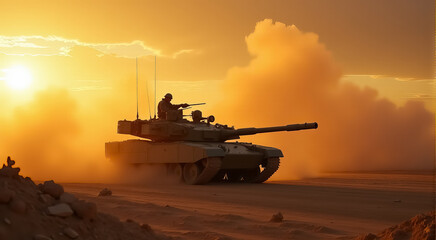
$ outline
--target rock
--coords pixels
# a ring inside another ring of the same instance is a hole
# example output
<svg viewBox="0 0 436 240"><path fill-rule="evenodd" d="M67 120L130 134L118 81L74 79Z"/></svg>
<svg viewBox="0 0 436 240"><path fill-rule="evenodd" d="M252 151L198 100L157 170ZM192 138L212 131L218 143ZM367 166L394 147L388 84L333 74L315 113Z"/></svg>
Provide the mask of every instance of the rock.
<svg viewBox="0 0 436 240"><path fill-rule="evenodd" d="M72 209L73 209L77 216L83 219L95 219L95 218L97 214L97 208L96 204L91 202L87 202L83 200L79 200L74 202L71 204Z"/></svg>
<svg viewBox="0 0 436 240"><path fill-rule="evenodd" d="M402 229L397 229L393 231L392 232L389 237L394 240L405 239L410 239L411 235L410 237L411 234Z"/></svg>
<svg viewBox="0 0 436 240"><path fill-rule="evenodd" d="M3 166L0 170L0 176L3 176L11 178L18 178L20 170L20 168L16 168L10 167L3 165Z"/></svg>
<svg viewBox="0 0 436 240"><path fill-rule="evenodd" d="M358 236L355 240L376 240L380 239L401 240L405 239L418 240L435 240L435 212L433 211L425 214L419 214L412 218L397 225L390 227L375 235L370 233L365 235Z"/></svg>
<svg viewBox="0 0 436 240"><path fill-rule="evenodd" d="M79 235L76 231L69 227L68 227L63 230L64 234L72 239L74 239L78 237L79 237Z"/></svg>
<svg viewBox="0 0 436 240"><path fill-rule="evenodd" d="M64 190L62 186L58 184L57 184L52 180L48 181L45 181L43 185L41 187L41 191L50 195L56 199L60 199L59 198L64 192Z"/></svg>
<svg viewBox="0 0 436 240"><path fill-rule="evenodd" d="M51 195L47 194L40 194L39 196L39 200L43 203L51 205L52 204L56 201L55 200Z"/></svg>
<svg viewBox="0 0 436 240"><path fill-rule="evenodd" d="M25 177L24 179L25 183L33 187L36 186L35 184L30 177Z"/></svg>
<svg viewBox="0 0 436 240"><path fill-rule="evenodd" d="M5 187L1 188L0 189L0 203L9 203L11 200L15 195L15 193L14 192L10 190Z"/></svg>
<svg viewBox="0 0 436 240"><path fill-rule="evenodd" d="M152 234L153 231L151 227L149 227L151 226L147 224L143 224L142 223L141 228L147 232L151 232Z"/></svg>
<svg viewBox="0 0 436 240"><path fill-rule="evenodd" d="M278 214L273 214L273 215L270 220L270 222L282 222L283 220L283 216L281 212L276 213Z"/></svg>
<svg viewBox="0 0 436 240"><path fill-rule="evenodd" d="M112 195L112 191L107 188L103 188L105 189L101 190L98 196L110 196Z"/></svg>
<svg viewBox="0 0 436 240"><path fill-rule="evenodd" d="M361 235L359 236L354 239L355 240L377 240L377 236L371 233L367 233L369 234Z"/></svg>
<svg viewBox="0 0 436 240"><path fill-rule="evenodd" d="M11 223L10 219L6 218L4 218L4 222L9 225L11 224Z"/></svg>
<svg viewBox="0 0 436 240"><path fill-rule="evenodd" d="M50 215L62 217L67 217L72 215L73 213L73 211L69 205L65 203L61 203L56 205L48 207L48 212Z"/></svg>
<svg viewBox="0 0 436 240"><path fill-rule="evenodd" d="M41 234L36 234L33 236L33 240L52 240L52 238L46 236Z"/></svg>
<svg viewBox="0 0 436 240"><path fill-rule="evenodd" d="M17 198L13 198L11 202L9 204L10 209L15 212L21 214L25 214L27 210L27 208L26 203L22 200Z"/></svg>
<svg viewBox="0 0 436 240"><path fill-rule="evenodd" d="M10 156L8 156L7 159L7 166L9 167L13 167L11 166L15 165L15 161L10 158Z"/></svg>
<svg viewBox="0 0 436 240"><path fill-rule="evenodd" d="M74 195L70 193L64 192L60 197L60 201L62 201L62 202L70 204L78 200Z"/></svg>

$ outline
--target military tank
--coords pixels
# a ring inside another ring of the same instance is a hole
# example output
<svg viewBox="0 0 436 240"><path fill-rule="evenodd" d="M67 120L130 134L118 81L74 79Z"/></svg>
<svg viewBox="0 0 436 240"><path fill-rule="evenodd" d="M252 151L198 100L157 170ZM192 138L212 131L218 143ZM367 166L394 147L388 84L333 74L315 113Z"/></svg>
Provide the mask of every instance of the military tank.
<svg viewBox="0 0 436 240"><path fill-rule="evenodd" d="M203 117L201 111L197 110L191 112L192 122L184 118L183 109L167 111L165 120L159 119L142 120L138 119L133 121L125 120L118 121L117 133L131 135L141 138L114 142L105 143L105 156L115 162L134 165L151 164L161 164L165 165L168 173L176 176L179 180L189 184L206 184L210 182L233 182L262 183L272 176L279 168L280 160L283 155L281 149L242 142L226 142L230 140L239 139L240 136L279 131L294 131L306 129L316 129L318 126L317 122L260 128L244 128L236 129L227 125L218 124L212 124L215 120L214 116Z"/></svg>

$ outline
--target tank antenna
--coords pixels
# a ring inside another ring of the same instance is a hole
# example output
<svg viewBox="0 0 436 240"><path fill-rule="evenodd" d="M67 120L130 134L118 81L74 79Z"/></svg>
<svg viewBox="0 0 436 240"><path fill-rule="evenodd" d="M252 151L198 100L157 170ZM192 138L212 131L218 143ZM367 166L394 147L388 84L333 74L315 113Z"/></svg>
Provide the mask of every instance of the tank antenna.
<svg viewBox="0 0 436 240"><path fill-rule="evenodd" d="M137 110L136 119L139 119L139 108L138 93L138 60L136 56L136 100Z"/></svg>
<svg viewBox="0 0 436 240"><path fill-rule="evenodd" d="M151 111L150 104L149 95L148 86L148 82L146 79L145 83L146 87L147 103L148 101L149 116L151 120Z"/></svg>
<svg viewBox="0 0 436 240"><path fill-rule="evenodd" d="M157 110L156 105L157 98L156 97L156 90L157 86L156 75L156 71L157 59L155 54L155 80L154 78L155 82L155 97L154 106L155 104L154 109L154 117L156 120L156 114Z"/></svg>

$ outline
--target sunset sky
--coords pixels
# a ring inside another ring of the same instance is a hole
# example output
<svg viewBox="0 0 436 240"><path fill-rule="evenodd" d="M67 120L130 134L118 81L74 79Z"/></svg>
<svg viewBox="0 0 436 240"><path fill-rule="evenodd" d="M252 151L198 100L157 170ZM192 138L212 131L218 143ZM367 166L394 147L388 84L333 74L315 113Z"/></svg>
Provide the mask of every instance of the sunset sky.
<svg viewBox="0 0 436 240"><path fill-rule="evenodd" d="M133 119L136 115L135 98L135 57L139 59L140 97L140 112L142 119L154 114L154 56L157 56L157 101L167 92L173 93L175 103L208 102L203 108L205 115L216 114L218 122L232 121L239 127L245 127L249 119L239 118L237 114L256 115L269 108L284 109L275 105L276 100L292 106L291 102L310 101L326 102L315 89L340 89L345 86L362 95L355 109L369 102L384 102L394 118L399 117L398 130L414 122L406 116L423 114L426 126L424 132L433 134L436 88L434 79L435 33L435 3L431 0L340 0L206 1L0 1L0 124L0 158L10 154L26 159L32 157L51 159L47 164L58 166L56 159L67 157L73 162L80 156L78 148L87 150L85 165L97 158L101 159L105 141L124 138L116 135L116 120ZM290 121L316 121L337 111L325 111L321 117L301 109L298 116L270 112L276 118L247 124L285 124ZM259 108L232 108L229 99L238 103L247 102ZM427 167L434 141L424 152L423 166ZM328 107L347 101L340 97L348 90L342 91ZM302 83L286 84L293 76L308 80ZM274 77L286 79L272 89ZM308 94L294 92L304 83ZM259 92L269 92L275 89L277 94L272 93L261 98ZM315 81L310 77L325 78L327 84ZM256 83L255 77L263 74L265 78ZM363 118L356 113L352 120ZM286 98L286 93L293 94L293 98ZM99 150L88 154L90 148ZM291 55L279 54L288 50ZM233 109L230 114L223 109ZM300 41L312 42L300 45ZM259 139L268 144L268 139Z"/></svg>

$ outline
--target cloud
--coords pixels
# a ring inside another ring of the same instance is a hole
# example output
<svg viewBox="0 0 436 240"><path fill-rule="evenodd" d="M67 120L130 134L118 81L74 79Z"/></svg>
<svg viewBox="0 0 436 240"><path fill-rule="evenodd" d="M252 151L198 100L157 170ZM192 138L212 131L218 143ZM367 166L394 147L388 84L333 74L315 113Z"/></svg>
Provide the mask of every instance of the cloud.
<svg viewBox="0 0 436 240"><path fill-rule="evenodd" d="M199 51L195 51L194 49L183 49L178 51L174 53L173 53L171 57L174 59L180 56L180 55L192 53L199 53Z"/></svg>
<svg viewBox="0 0 436 240"><path fill-rule="evenodd" d="M420 99L431 100L436 99L436 95L432 94L434 95L428 94L414 94L408 98L413 99Z"/></svg>
<svg viewBox="0 0 436 240"><path fill-rule="evenodd" d="M388 75L366 75L366 76L369 76L374 79L380 79L391 78L395 80L403 82L412 81L434 81L434 79L429 79L418 77L395 77ZM365 76L365 75L348 75L349 76Z"/></svg>
<svg viewBox="0 0 436 240"><path fill-rule="evenodd" d="M0 52L7 55L19 55L42 56L69 56L69 53L73 47L78 45L81 43L76 40L70 40L58 37L52 36L47 37L37 36L0 36Z"/></svg>
<svg viewBox="0 0 436 240"><path fill-rule="evenodd" d="M73 39L67 39L56 36L50 36L46 37L40 36L0 36L0 53L8 55L19 55L42 56L70 56L70 53L74 47L85 47L94 49L100 52L99 56L105 55L109 55L117 57L132 58L154 55L171 58L176 58L180 55L190 53L194 51L193 49L183 49L167 56L162 54L160 50L148 46L142 41L136 40L131 42L113 43L94 43L84 42Z"/></svg>
<svg viewBox="0 0 436 240"><path fill-rule="evenodd" d="M161 55L159 50L154 49L145 45L142 41L133 41L129 43L124 43L104 44L82 43L79 45L92 48L104 54L127 58L133 58L151 55Z"/></svg>
<svg viewBox="0 0 436 240"><path fill-rule="evenodd" d="M219 113L227 122L241 127L282 125L317 121L320 129L295 132L264 134L246 138L250 141L282 149L285 157L275 178L287 179L315 174L321 171L366 170L432 169L434 165L434 115L425 109L423 102L409 101L399 107L390 101L379 97L377 91L369 87L361 88L353 84L340 81L341 70L331 54L319 40L317 34L301 32L297 27L270 20L265 20L257 23L254 32L245 38L248 50L253 57L247 66L234 68L229 71L222 88L226 99L219 107L225 111Z"/></svg>

